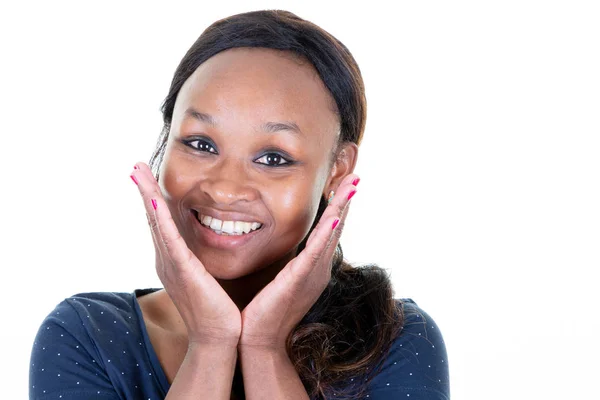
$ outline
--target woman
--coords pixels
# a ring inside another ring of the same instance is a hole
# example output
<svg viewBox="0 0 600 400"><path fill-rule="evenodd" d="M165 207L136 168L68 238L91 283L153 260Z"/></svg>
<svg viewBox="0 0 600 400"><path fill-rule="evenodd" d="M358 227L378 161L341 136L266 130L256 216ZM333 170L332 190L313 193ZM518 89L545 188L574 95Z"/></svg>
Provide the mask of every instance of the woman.
<svg viewBox="0 0 600 400"><path fill-rule="evenodd" d="M84 293L65 299L43 322L33 347L30 374L30 399L148 399L237 398L304 399L312 398L449 399L448 372L444 342L434 322L410 299L395 300L387 274L375 265L356 268L345 262L338 242L359 178L354 172L366 118L366 103L360 70L346 47L322 29L286 11L258 11L233 16L211 24L189 50L178 67L162 109L165 126L149 165L137 162L131 175L143 199L156 250L156 269L165 289L136 290L132 293Z"/></svg>

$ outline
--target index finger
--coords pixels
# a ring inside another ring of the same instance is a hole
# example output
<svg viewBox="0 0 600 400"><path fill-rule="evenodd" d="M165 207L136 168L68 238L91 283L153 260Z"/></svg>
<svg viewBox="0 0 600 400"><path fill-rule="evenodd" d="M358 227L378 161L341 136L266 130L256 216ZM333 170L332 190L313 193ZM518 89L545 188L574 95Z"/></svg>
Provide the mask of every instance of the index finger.
<svg viewBox="0 0 600 400"><path fill-rule="evenodd" d="M306 246L298 256L294 266L295 272L301 276L308 274L323 260L327 260L329 268L326 271L331 267L331 259L341 236L343 226L348 213L348 205L351 199L356 192L355 182L357 177L349 177L340 185L336 194L332 202L323 213L317 225L309 237Z"/></svg>
<svg viewBox="0 0 600 400"><path fill-rule="evenodd" d="M147 213L149 224L155 239L155 244L159 247L158 250L163 258L167 257L180 266L193 261L195 257L181 236L161 192L160 188L149 167L144 163L139 162L135 165L134 170L131 176L138 187Z"/></svg>

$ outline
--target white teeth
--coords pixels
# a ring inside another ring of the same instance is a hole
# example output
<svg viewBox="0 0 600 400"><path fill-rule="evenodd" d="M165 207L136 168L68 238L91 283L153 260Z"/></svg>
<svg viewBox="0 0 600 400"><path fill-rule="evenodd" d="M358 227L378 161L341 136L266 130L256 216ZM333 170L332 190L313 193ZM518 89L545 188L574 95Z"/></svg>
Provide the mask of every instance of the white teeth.
<svg viewBox="0 0 600 400"><path fill-rule="evenodd" d="M224 232L231 234L234 232L234 222L232 221L223 221L221 230Z"/></svg>
<svg viewBox="0 0 600 400"><path fill-rule="evenodd" d="M214 230L221 230L222 226L222 221L219 220L215 218L213 218L210 223L210 228Z"/></svg>
<svg viewBox="0 0 600 400"><path fill-rule="evenodd" d="M207 225L205 226L210 226L210 225L212 218L211 216L203 216L202 221L201 219L202 224Z"/></svg>
<svg viewBox="0 0 600 400"><path fill-rule="evenodd" d="M203 225L208 226L219 234L225 234L236 235L248 233L261 227L262 224L255 222L233 221L222 221L213 217L199 214L199 219Z"/></svg>
<svg viewBox="0 0 600 400"><path fill-rule="evenodd" d="M251 230L251 223L238 221L235 221L234 228L233 230L236 232L240 232L247 233Z"/></svg>

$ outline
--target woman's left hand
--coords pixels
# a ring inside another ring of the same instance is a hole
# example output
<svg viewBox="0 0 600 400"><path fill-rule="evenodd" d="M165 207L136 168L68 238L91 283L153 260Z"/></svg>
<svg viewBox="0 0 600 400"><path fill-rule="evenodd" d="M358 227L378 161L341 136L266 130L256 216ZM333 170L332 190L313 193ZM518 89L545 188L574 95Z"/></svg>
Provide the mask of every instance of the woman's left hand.
<svg viewBox="0 0 600 400"><path fill-rule="evenodd" d="M348 210L349 199L356 190L355 186L358 182L358 176L350 173L340 184L331 203L325 210L319 222L310 235L305 248L280 271L273 281L263 288L242 311L242 331L238 345L240 349L249 348L280 352L285 352L287 337L311 308L327 286L331 276L332 258L339 240Z"/></svg>

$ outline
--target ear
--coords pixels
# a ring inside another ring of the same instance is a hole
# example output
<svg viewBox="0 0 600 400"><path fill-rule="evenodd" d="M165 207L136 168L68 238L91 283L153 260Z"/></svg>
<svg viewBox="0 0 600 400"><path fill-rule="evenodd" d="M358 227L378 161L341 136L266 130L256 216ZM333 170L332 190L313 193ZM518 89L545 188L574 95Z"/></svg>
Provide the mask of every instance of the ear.
<svg viewBox="0 0 600 400"><path fill-rule="evenodd" d="M356 164L358 153L358 146L352 142L343 142L340 146L336 153L335 158L325 185L324 188L324 197L327 198L331 190L336 191L343 179L354 171Z"/></svg>

